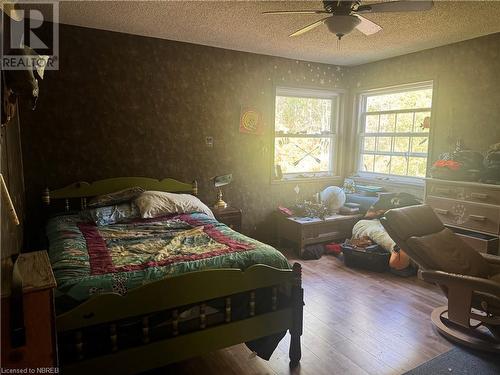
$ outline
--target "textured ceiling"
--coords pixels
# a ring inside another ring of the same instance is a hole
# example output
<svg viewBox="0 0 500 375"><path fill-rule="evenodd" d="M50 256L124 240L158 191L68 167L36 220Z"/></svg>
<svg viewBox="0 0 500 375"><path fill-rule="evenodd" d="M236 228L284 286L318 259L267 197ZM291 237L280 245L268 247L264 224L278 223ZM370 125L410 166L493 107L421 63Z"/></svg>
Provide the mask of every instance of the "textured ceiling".
<svg viewBox="0 0 500 375"><path fill-rule="evenodd" d="M289 38L290 33L322 17L315 15L261 15L264 10L323 9L320 1L135 1L64 1L60 7L60 22L67 24L187 42L230 49L340 65L357 65L490 34L500 32L500 1L468 1L464 2L450 1L436 1L432 10L424 12L368 14L364 16L383 26L383 31L367 37L356 30L342 39L338 49L336 38L324 25L299 37Z"/></svg>

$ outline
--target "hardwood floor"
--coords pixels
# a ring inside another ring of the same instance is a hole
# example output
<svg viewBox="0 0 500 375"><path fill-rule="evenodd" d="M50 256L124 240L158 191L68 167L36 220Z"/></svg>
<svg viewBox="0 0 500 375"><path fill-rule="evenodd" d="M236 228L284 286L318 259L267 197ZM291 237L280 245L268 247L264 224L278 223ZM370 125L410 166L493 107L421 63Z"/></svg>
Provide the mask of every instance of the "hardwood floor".
<svg viewBox="0 0 500 375"><path fill-rule="evenodd" d="M324 256L319 260L300 261L303 267L303 282L305 293L304 332L302 339L302 358L300 367L290 372L288 365L289 334L284 338L268 362L252 355L245 345L238 345L203 356L175 364L152 372L156 374L303 374L401 374L450 349L453 345L433 331L430 319L432 309L446 303L438 288L415 278L400 278L389 273L381 274L346 268L336 257ZM288 256L291 262L299 261L293 256Z"/></svg>

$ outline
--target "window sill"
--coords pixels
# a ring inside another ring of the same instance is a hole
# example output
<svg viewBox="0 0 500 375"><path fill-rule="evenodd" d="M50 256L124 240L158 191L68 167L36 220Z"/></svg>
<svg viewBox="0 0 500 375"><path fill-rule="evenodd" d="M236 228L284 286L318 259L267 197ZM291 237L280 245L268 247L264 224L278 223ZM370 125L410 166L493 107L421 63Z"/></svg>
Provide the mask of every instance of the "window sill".
<svg viewBox="0 0 500 375"><path fill-rule="evenodd" d="M343 183L343 178L340 176L318 176L316 177L294 177L284 178L280 180L271 180L271 185L276 185L296 183L310 183L331 182L336 184Z"/></svg>
<svg viewBox="0 0 500 375"><path fill-rule="evenodd" d="M425 178L402 178L386 176L385 177L369 175L355 175L349 177L357 183L364 183L369 184L380 185L384 187L389 185L392 186L406 187L410 187L423 190L425 185Z"/></svg>

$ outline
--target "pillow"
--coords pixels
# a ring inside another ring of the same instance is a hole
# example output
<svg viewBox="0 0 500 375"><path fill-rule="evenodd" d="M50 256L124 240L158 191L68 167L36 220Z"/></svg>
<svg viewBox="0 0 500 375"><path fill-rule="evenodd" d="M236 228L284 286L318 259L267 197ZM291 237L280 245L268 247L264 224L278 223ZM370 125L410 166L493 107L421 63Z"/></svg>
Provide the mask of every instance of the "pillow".
<svg viewBox="0 0 500 375"><path fill-rule="evenodd" d="M140 195L145 190L140 187L131 187L133 188L128 188L111 193L97 196L90 200L87 207L99 207L115 205L121 203L130 201L134 199Z"/></svg>
<svg viewBox="0 0 500 375"><path fill-rule="evenodd" d="M128 202L115 205L107 206L90 209L83 211L81 215L82 219L93 221L97 226L101 226L124 222L134 218L140 217L139 210L133 202Z"/></svg>
<svg viewBox="0 0 500 375"><path fill-rule="evenodd" d="M199 212L204 213L211 218L216 219L210 209L196 197L188 194L179 194L156 191L146 191L136 198L134 202L138 208L142 218L151 218L173 213L184 213Z"/></svg>

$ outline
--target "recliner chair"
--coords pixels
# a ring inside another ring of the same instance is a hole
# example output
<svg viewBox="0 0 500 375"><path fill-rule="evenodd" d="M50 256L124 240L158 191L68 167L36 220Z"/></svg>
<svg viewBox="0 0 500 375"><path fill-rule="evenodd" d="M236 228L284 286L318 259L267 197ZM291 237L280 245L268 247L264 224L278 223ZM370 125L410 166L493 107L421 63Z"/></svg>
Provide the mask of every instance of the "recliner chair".
<svg viewBox="0 0 500 375"><path fill-rule="evenodd" d="M454 341L478 349L500 352L500 257L477 252L454 233L443 225L430 206L419 205L389 210L380 221L391 237L421 268L421 275L424 280L439 285L448 299L448 305L436 308L431 315L432 322L441 334Z"/></svg>

